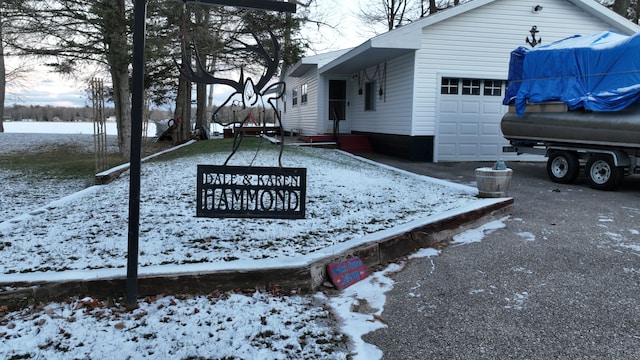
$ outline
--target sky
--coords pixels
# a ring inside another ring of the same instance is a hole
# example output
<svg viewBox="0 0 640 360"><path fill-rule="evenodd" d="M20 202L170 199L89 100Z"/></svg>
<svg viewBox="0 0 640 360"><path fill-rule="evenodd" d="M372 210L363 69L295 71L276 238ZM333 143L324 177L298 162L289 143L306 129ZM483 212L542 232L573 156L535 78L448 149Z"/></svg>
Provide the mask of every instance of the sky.
<svg viewBox="0 0 640 360"><path fill-rule="evenodd" d="M64 106L75 107L92 106L85 93L87 79L92 75L83 75L76 78L66 78L50 72L43 66L31 62L28 66L30 75L19 84L8 84L5 106L20 105ZM366 40L366 35L354 28L354 21L351 15L356 11L357 1L342 2L335 0L319 0L318 8L313 10L326 14L326 22L332 27L326 26L319 28L312 24L305 31L312 40L313 48L309 50L308 55L357 46ZM219 105L225 100L229 93L224 86L215 86L214 103ZM7 66L9 69L18 65L16 59L7 58ZM108 73L96 74L105 80L105 84L111 81ZM334 11L338 4L345 11Z"/></svg>
<svg viewBox="0 0 640 360"><path fill-rule="evenodd" d="M340 292L320 291L308 295L269 293L265 291L250 293L218 292L197 296L162 295L140 299L138 309L127 313L117 301L102 301L91 298L72 298L65 302L37 305L24 311L9 312L0 308L0 358L91 358L110 359L205 358L276 359L307 358L373 360L383 357L380 349L362 340L362 335L387 326L381 319L388 291L393 288L392 274L402 270L404 263L399 261ZM307 220L276 220L277 224L266 225L270 219L204 219L186 215L194 212L193 189L196 163L221 163L221 158L212 155L143 164L142 179L140 262L140 275L277 267L284 265L302 266L311 260L342 252L346 248L405 232L419 224L471 210L498 200L476 198L477 189L396 169L331 149L291 148L284 153L284 166L307 166ZM127 173L110 185L87 187L78 181L40 181L15 171L1 170L0 210L0 234L3 256L0 273L4 282L51 280L68 281L124 275L125 258ZM22 128L20 133L0 133L0 154L22 152L36 146L53 146L67 142L92 149L93 137L85 134L65 135L47 127L58 125L31 123L31 130ZM502 219L461 234L453 239L455 244L474 243L504 224ZM266 147L258 153L242 151L231 162L257 161L254 165L269 165L275 162L275 147ZM311 229L315 233L302 248L289 239L303 237ZM431 257L440 254L436 249L422 249L412 257ZM373 187L383 191L370 192Z"/></svg>

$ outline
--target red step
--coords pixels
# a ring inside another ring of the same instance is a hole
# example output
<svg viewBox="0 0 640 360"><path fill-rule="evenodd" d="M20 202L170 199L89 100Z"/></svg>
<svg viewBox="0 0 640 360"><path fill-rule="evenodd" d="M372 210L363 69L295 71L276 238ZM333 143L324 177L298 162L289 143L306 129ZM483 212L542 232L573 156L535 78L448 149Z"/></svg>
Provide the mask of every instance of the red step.
<svg viewBox="0 0 640 360"><path fill-rule="evenodd" d="M342 134L338 136L339 149L352 153L366 153L373 152L373 150L370 142L368 136L364 135L350 134ZM310 143L335 143L336 141L335 137L329 133L324 135L311 135L299 136L300 140Z"/></svg>
<svg viewBox="0 0 640 360"><path fill-rule="evenodd" d="M368 153L373 152L372 146L367 135L341 135L339 138L339 143L340 149L352 153Z"/></svg>

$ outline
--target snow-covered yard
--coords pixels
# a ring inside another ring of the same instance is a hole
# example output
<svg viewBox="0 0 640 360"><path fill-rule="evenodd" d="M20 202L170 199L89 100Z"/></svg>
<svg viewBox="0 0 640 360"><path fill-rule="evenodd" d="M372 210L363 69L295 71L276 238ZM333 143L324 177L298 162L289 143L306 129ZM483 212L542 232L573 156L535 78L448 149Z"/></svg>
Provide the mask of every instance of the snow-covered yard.
<svg viewBox="0 0 640 360"><path fill-rule="evenodd" d="M250 219L216 219L195 217L196 203L196 169L198 164L222 164L228 153L207 154L167 161L153 161L145 163L142 170L140 237L140 272L144 274L175 271L172 266L195 265L201 269L229 268L264 267L338 252L346 246L352 246L375 236L379 232L469 206L482 201L473 195L475 190L373 164L333 150L287 147L282 161L285 167L307 167L307 219L297 220ZM44 189L49 188L48 181L35 186L45 197L41 208L14 209L0 225L0 235L6 255L0 265L0 273L11 282L46 277L47 272L92 271L92 277L118 274L126 267L128 203L128 176L123 176L108 185L91 187L59 199L54 198ZM241 151L232 158L231 165L277 166L278 147L267 143L258 151ZM12 197L12 187L5 186L2 191L2 198ZM22 191L20 199L29 198L30 188ZM11 173L12 183L21 181L21 177Z"/></svg>
<svg viewBox="0 0 640 360"><path fill-rule="evenodd" d="M209 358L268 359L302 358L343 359L356 353L356 358L368 359L380 357L378 350L361 343L360 335L384 325L373 318L382 312L384 294L393 284L385 275L402 267L396 264L337 295L301 296L260 291L250 294L216 293L197 297L170 295L141 300L139 309L127 313L116 303L85 299L71 299L67 302L40 305L28 310L3 314L0 322L1 358L119 358L141 359L164 358L192 359ZM268 267L325 255L376 237L380 232L474 206L483 201L474 196L476 190L381 166L328 149L287 148L283 160L284 167L307 167L307 217L302 220L228 219L195 218L196 165L201 164L222 164L227 154L207 154L167 161L161 160L143 163L141 197L140 274L203 270ZM127 243L128 173L111 184L83 189L82 181L36 181L37 175L0 170L0 178L5 186L0 189L0 252L3 258L0 266L3 282L112 276L125 274ZM241 151L231 161L230 165L277 166L277 147L266 144L258 151ZM0 154L30 150L29 141L41 142L41 135L0 134ZM353 312L354 304L366 300L370 311ZM426 250L423 254L434 255L436 251Z"/></svg>

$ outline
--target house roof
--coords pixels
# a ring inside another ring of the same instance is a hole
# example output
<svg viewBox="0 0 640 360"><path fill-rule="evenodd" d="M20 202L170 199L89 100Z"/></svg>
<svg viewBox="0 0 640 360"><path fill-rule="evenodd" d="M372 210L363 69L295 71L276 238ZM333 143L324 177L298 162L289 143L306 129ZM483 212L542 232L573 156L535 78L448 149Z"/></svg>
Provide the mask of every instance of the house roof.
<svg viewBox="0 0 640 360"><path fill-rule="evenodd" d="M369 67L374 65L420 49L421 45L420 37L406 33L414 31L414 29L406 29L410 31L402 31L402 35L397 38L398 41L387 43L385 38L379 36L369 40L347 52L343 55L330 62L326 65L319 68L319 72L325 74L333 73L336 74L352 74L364 68ZM406 30L401 28L399 30Z"/></svg>
<svg viewBox="0 0 640 360"><path fill-rule="evenodd" d="M324 66L318 64L319 72L323 74L352 74L362 69L420 49L422 30L427 27L488 4L499 0L473 0L452 8L432 14L412 23L395 29L375 37L333 59ZM633 34L639 31L640 27L630 21L608 9L594 0L565 0L586 12L616 28L629 34Z"/></svg>
<svg viewBox="0 0 640 360"><path fill-rule="evenodd" d="M299 77L315 67L321 67L342 55L352 49L349 48L316 55L310 56L305 57L300 60L288 70L289 74L287 75L294 77Z"/></svg>

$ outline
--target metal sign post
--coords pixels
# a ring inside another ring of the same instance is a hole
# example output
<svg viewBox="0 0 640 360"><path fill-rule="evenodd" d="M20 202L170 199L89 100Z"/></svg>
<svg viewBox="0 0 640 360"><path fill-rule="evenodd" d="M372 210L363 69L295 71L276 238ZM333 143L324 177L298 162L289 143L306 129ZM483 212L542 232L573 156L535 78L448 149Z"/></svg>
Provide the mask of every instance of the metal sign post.
<svg viewBox="0 0 640 360"><path fill-rule="evenodd" d="M130 169L128 251L126 293L126 306L130 309L137 307L139 234L140 214L140 191L141 157L142 127L143 119L145 58L144 54L146 35L146 12L147 0L135 0L134 7L133 67L132 77L131 142ZM274 0L178 0L185 2L202 3L221 6L232 6L253 9L270 10L284 12L296 12L296 3L292 0L285 2Z"/></svg>

